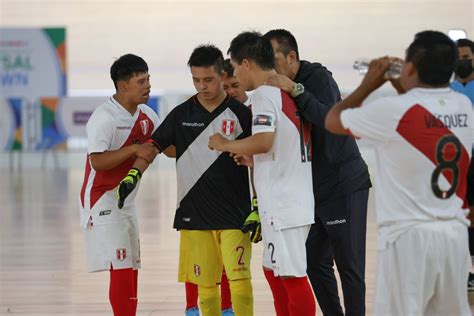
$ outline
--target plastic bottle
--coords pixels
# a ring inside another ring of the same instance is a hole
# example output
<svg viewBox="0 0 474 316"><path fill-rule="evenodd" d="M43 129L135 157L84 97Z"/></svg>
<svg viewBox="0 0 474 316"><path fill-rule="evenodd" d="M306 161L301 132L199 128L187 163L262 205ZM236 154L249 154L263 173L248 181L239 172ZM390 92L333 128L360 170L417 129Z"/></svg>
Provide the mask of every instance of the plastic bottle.
<svg viewBox="0 0 474 316"><path fill-rule="evenodd" d="M400 77L403 64L403 63L397 60L393 60L395 61L392 61L390 67L385 74L385 78L390 79L397 79ZM367 73L370 61L372 61L370 59L362 58L358 59L354 62L353 67L360 75L364 75Z"/></svg>

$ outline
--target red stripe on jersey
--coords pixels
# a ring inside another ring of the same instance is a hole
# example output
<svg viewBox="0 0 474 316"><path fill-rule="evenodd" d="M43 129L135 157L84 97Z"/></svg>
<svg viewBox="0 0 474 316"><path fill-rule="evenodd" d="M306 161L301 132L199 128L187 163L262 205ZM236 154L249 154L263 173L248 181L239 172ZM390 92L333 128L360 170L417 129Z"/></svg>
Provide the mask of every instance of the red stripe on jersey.
<svg viewBox="0 0 474 316"><path fill-rule="evenodd" d="M311 123L307 122L301 120L298 114L298 110L294 101L288 93L282 90L281 89L282 103L282 111L289 119L294 125L300 134L302 151L302 160L305 161L311 160L312 152L311 141ZM308 159L304 158L307 152L308 156L309 155Z"/></svg>
<svg viewBox="0 0 474 316"><path fill-rule="evenodd" d="M415 103L404 115L401 119L397 128L397 132L407 141L427 157L440 171L451 185L457 186L455 192L464 202L464 207L467 207L465 197L467 182L467 175L469 163L469 155L458 139L441 121L421 105ZM456 137L456 141L462 145L457 149L453 141L448 141L441 144L440 141L450 136ZM459 171L457 179L457 183L453 183L454 175L452 164L456 164ZM457 154L459 157L457 163L453 162ZM448 163L447 167L440 166L441 163ZM444 161L439 161L440 154Z"/></svg>
<svg viewBox="0 0 474 316"><path fill-rule="evenodd" d="M89 158L89 155L87 155L86 159L85 174L82 187L81 190L80 196L81 200L81 204L84 209L84 203L85 193L91 170Z"/></svg>
<svg viewBox="0 0 474 316"><path fill-rule="evenodd" d="M115 188L126 175L133 165L135 161L136 157L133 157L123 162L118 166L112 169L104 171L96 171L96 173L90 194L90 207L92 208L104 193ZM133 126L127 139L121 148L134 144L143 144L150 138L154 128L153 122L147 115L140 111L138 117Z"/></svg>

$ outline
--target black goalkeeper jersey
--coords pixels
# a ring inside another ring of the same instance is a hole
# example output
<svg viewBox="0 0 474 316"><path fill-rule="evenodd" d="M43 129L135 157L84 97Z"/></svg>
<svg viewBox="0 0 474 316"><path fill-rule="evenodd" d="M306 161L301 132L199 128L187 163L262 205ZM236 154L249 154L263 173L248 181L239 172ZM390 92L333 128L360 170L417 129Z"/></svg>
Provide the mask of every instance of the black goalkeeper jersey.
<svg viewBox="0 0 474 316"><path fill-rule="evenodd" d="M248 174L247 167L238 166L227 152L212 151L208 147L209 136L219 132L229 139L241 139L251 135L251 111L244 105L229 96L211 113L202 106L195 95L172 110L167 116L152 136L153 140L162 151L172 144L176 147L177 192L177 208L174 221L174 228L179 229L206 230L231 229L239 229L250 212L250 198Z"/></svg>

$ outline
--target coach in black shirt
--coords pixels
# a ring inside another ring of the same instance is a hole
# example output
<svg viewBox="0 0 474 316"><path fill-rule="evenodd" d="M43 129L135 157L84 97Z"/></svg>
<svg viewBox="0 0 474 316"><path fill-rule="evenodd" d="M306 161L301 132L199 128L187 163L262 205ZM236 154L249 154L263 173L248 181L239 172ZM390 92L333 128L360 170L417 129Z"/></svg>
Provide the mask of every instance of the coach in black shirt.
<svg viewBox="0 0 474 316"><path fill-rule="evenodd" d="M312 123L312 147L313 153L312 162L313 188L315 200L315 222L310 231L306 245L307 251L308 275L320 307L325 315L344 315L340 303L332 262L335 261L339 272L343 290L346 315L365 315L365 262L366 226L368 194L371 185L367 166L361 156L355 140L351 137L334 135L325 130L324 125L325 116L331 107L341 99L339 89L330 72L322 64L300 61L296 39L290 32L281 29L268 31L264 36L271 41L275 52L276 75L267 83L278 87L290 93L296 102L300 115L306 120Z"/></svg>

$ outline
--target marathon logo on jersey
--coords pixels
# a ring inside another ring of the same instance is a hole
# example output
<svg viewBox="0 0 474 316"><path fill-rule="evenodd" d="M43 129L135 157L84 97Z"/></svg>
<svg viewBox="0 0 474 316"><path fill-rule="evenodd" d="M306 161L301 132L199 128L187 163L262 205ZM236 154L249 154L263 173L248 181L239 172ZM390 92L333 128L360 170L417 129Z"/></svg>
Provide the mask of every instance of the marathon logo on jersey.
<svg viewBox="0 0 474 316"><path fill-rule="evenodd" d="M205 123L201 122L182 122L182 126L189 127L204 127L205 125Z"/></svg>
<svg viewBox="0 0 474 316"><path fill-rule="evenodd" d="M201 269L199 265L195 264L194 265L194 272L195 276L199 277L201 274Z"/></svg>
<svg viewBox="0 0 474 316"><path fill-rule="evenodd" d="M149 128L149 121L146 119L140 121L140 125L143 135L147 135Z"/></svg>
<svg viewBox="0 0 474 316"><path fill-rule="evenodd" d="M228 136L233 135L235 131L236 121L234 120L233 120L226 119L222 120L222 126L221 130L224 135Z"/></svg>
<svg viewBox="0 0 474 316"><path fill-rule="evenodd" d="M346 219L338 219L331 221L327 221L326 223L328 226L333 225L337 225L344 224L346 223Z"/></svg>
<svg viewBox="0 0 474 316"><path fill-rule="evenodd" d="M266 115L257 115L254 117L253 124L255 126L259 125L268 126L272 126L273 117Z"/></svg>
<svg viewBox="0 0 474 316"><path fill-rule="evenodd" d="M119 261L124 261L126 258L126 249L124 248L120 248L122 249L117 249L116 252L116 256Z"/></svg>

